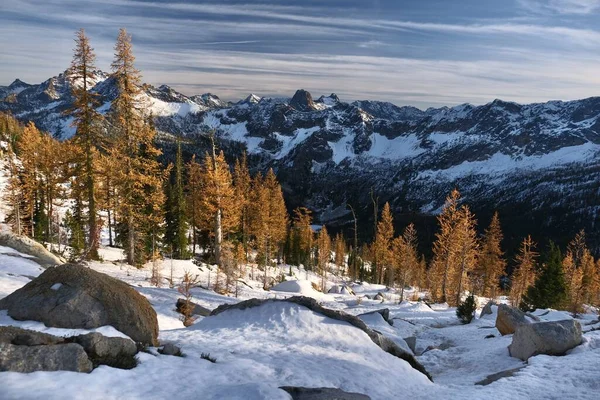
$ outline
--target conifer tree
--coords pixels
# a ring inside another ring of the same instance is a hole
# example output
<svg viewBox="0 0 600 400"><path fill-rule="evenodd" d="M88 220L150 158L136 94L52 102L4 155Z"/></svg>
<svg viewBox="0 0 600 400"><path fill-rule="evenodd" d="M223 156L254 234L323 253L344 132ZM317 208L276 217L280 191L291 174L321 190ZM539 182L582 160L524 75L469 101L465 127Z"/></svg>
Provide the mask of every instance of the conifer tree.
<svg viewBox="0 0 600 400"><path fill-rule="evenodd" d="M393 247L394 263L396 266L398 273L398 281L401 286L401 293L400 302L404 301L404 292L405 288L410 281L414 281L419 272L420 263L419 261L417 249L417 234L413 224L409 224L405 229L402 235L393 240Z"/></svg>
<svg viewBox="0 0 600 400"><path fill-rule="evenodd" d="M177 139L177 148L175 165L171 170L171 176L166 185L166 205L165 216L166 224L164 242L172 249L173 257L177 259L186 259L189 257L188 250L188 225L184 193L183 172L183 165L181 147L181 141Z"/></svg>
<svg viewBox="0 0 600 400"><path fill-rule="evenodd" d="M326 286L327 274L329 266L329 262L331 258L331 241L329 236L325 225L324 224L319 232L317 241L318 251L318 266L319 272L321 276L321 290L324 294L326 291Z"/></svg>
<svg viewBox="0 0 600 400"><path fill-rule="evenodd" d="M225 235L237 228L239 221L239 209L233 185L232 178L229 168L222 151L217 155L213 140L213 145L211 154L206 154L201 172L202 192L199 207L196 211L203 216L204 228L212 233L214 244L214 249L215 263L221 267L221 249L224 235Z"/></svg>
<svg viewBox="0 0 600 400"><path fill-rule="evenodd" d="M164 199L164 193L162 189L163 174L156 158L162 153L155 146L154 140L156 133L154 128L141 112L141 80L139 71L135 68L130 35L121 28L115 47L115 57L112 65L113 75L116 79L118 92L111 105L110 116L111 124L114 131L114 140L110 148L110 155L118 172L117 179L120 198L118 213L121 221L120 238L126 250L127 262L132 265L140 265L147 260L159 226L163 218L162 214Z"/></svg>
<svg viewBox="0 0 600 400"><path fill-rule="evenodd" d="M550 242L549 248L545 256L545 261L541 273L536 279L534 285L528 289L520 304L520 308L524 310L534 310L538 308L557 308L564 304L567 297L567 286L562 268L562 257L560 249L552 242Z"/></svg>
<svg viewBox="0 0 600 400"><path fill-rule="evenodd" d="M567 288L567 297L566 304L569 310L575 315L583 311L583 302L590 299L589 293L593 290L593 285L595 269L595 262L593 257L585 244L585 233L582 229L569 244L567 249L567 253L563 261L563 271Z"/></svg>
<svg viewBox="0 0 600 400"><path fill-rule="evenodd" d="M535 244L529 235L522 241L516 260L516 269L513 273L512 277L510 297L511 303L514 307L518 307L528 288L535 282L536 274L536 259L538 255L534 250L535 248Z"/></svg>
<svg viewBox="0 0 600 400"><path fill-rule="evenodd" d="M97 148L101 143L100 124L102 117L96 110L99 105L98 94L91 91L93 83L95 68L95 54L83 29L80 29L76 34L74 54L70 70L70 76L72 80L71 90L74 101L73 107L69 112L73 117L73 126L77 129L73 140L81 149L81 156L77 161L78 169L77 173L83 179L88 209L88 226L87 245L88 249L86 253L88 259L98 259L99 233L96 192L97 192L96 171Z"/></svg>
<svg viewBox="0 0 600 400"><path fill-rule="evenodd" d="M493 216L489 226L485 231L482 242L480 257L475 273L479 281L476 288L482 296L495 297L500 281L501 276L505 273L506 262L503 257L503 252L501 248L501 244L503 237L497 211Z"/></svg>
<svg viewBox="0 0 600 400"><path fill-rule="evenodd" d="M452 280L453 284L452 289L455 294L454 299L450 298L453 302L448 303L456 306L461 304L461 297L463 292L467 287L467 274L473 270L477 262L478 244L475 227L476 221L468 206L464 205L459 209L459 219L456 228L456 234L454 235L456 251L456 258L455 260L456 266Z"/></svg>
<svg viewBox="0 0 600 400"><path fill-rule="evenodd" d="M202 166L196 160L195 155L194 154L186 166L188 177L186 189L187 195L187 200L186 202L189 222L192 229L192 254L195 255L198 242L198 231L202 226L202 215L204 210L201 209L202 186Z"/></svg>
<svg viewBox="0 0 600 400"><path fill-rule="evenodd" d="M31 205L27 203L25 189L21 177L23 172L18 162L17 157L13 150L11 142L9 142L6 156L5 157L6 163L4 168L7 180L2 196L2 200L8 205L8 211L5 222L11 226L12 231L18 235L25 235L27 232L27 218L30 213L28 209Z"/></svg>
<svg viewBox="0 0 600 400"><path fill-rule="evenodd" d="M335 254L335 263L339 274L344 274L346 267L346 244L342 234L338 233L335 238L334 244Z"/></svg>
<svg viewBox="0 0 600 400"><path fill-rule="evenodd" d="M433 299L437 301L444 302L449 299L450 278L455 275L456 266L454 260L457 251L456 244L456 226L460 218L459 214L458 203L461 194L455 188L447 198L441 213L437 218L440 228L433 246L433 255L432 264L429 273L429 277L430 287Z"/></svg>
<svg viewBox="0 0 600 400"><path fill-rule="evenodd" d="M233 181L235 193L239 206L240 211L239 214L240 218L239 225L240 232L243 249L247 258L248 250L249 227L250 209L250 201L251 179L247 163L246 153L244 152L242 155L241 159L236 159L233 175Z"/></svg>
<svg viewBox="0 0 600 400"><path fill-rule="evenodd" d="M392 266L392 253L391 248L394 235L393 220L389 203L386 202L383 208L381 218L377 225L377 230L375 238L375 254L377 262L376 269L376 282L382 285L384 277L384 273L387 273L388 282L388 286L393 286L394 280L395 278Z"/></svg>
<svg viewBox="0 0 600 400"><path fill-rule="evenodd" d="M311 254L313 245L312 216L312 212L308 209L304 207L299 207L294 210L292 233L292 262L298 265L303 264L306 269L310 269L312 266Z"/></svg>

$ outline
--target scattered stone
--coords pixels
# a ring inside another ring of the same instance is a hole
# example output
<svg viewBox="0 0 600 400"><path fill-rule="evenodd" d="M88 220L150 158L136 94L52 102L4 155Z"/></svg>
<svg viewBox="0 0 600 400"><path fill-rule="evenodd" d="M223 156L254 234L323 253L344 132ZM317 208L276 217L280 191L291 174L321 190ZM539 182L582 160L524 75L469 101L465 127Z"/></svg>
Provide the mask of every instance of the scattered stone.
<svg viewBox="0 0 600 400"><path fill-rule="evenodd" d="M525 368L525 366L521 366L523 367L520 367L492 374L488 376L484 379L480 381L475 383L475 385L480 385L485 386L490 384L500 379L508 377L511 377L517 372L524 368Z"/></svg>
<svg viewBox="0 0 600 400"><path fill-rule="evenodd" d="M404 340L407 344L413 353L416 354L416 338L415 336L412 336L404 338Z"/></svg>
<svg viewBox="0 0 600 400"><path fill-rule="evenodd" d="M27 373L38 371L59 371L90 372L93 368L92 364L83 348L79 345L74 343L54 344L34 346L18 345L0 343L0 371L7 371Z"/></svg>
<svg viewBox="0 0 600 400"><path fill-rule="evenodd" d="M370 397L366 395L357 393L347 392L337 388L313 388L297 387L285 386L279 388L290 394L293 400L370 400Z"/></svg>
<svg viewBox="0 0 600 400"><path fill-rule="evenodd" d="M359 316L357 317L379 313L383 318L389 325L393 326L393 321L389 316L389 308L384 308L386 309L382 309L369 312L357 315Z"/></svg>
<svg viewBox="0 0 600 400"><path fill-rule="evenodd" d="M166 343L160 348L158 350L159 353L165 355L177 356L181 357L182 355L181 348L175 345L170 343Z"/></svg>
<svg viewBox="0 0 600 400"><path fill-rule="evenodd" d="M136 344L131 339L119 337L107 337L95 332L67 339L82 346L95 366L102 365L106 365L117 368L126 369L134 368L137 364L136 355L138 351Z"/></svg>
<svg viewBox="0 0 600 400"><path fill-rule="evenodd" d="M111 325L134 340L144 345L157 345L158 325L156 313L146 298L124 282L80 265L66 264L49 268L36 278L0 301L0 309L8 309L8 315L17 320L31 320L40 321L48 326L66 328L91 329L107 325ZM63 284L56 290L50 289L57 283Z"/></svg>
<svg viewBox="0 0 600 400"><path fill-rule="evenodd" d="M211 311L211 310L208 309L195 303L191 302L192 310L191 314L193 315L197 315L205 317L210 315ZM176 308L178 312L183 314L183 308L184 308L186 304L186 300L182 298L178 298L176 305Z"/></svg>
<svg viewBox="0 0 600 400"><path fill-rule="evenodd" d="M582 331L580 323L575 320L565 320L561 321L556 321L542 322L524 325L519 326L513 336L511 345L508 348L511 356L526 361L531 357L539 354L552 355L562 355L567 351L581 344L582 340Z"/></svg>
<svg viewBox="0 0 600 400"><path fill-rule="evenodd" d="M498 312L496 320L496 327L501 334L502 335L513 334L519 326L529 324L529 322L526 318L525 313L518 309L501 303L498 307Z"/></svg>
<svg viewBox="0 0 600 400"><path fill-rule="evenodd" d="M493 301L489 301L483 308L480 314L480 318L486 315L491 315L492 313L492 306L497 304Z"/></svg>
<svg viewBox="0 0 600 400"><path fill-rule="evenodd" d="M487 339L491 338L495 338L495 335L491 334L486 335L484 338Z"/></svg>
<svg viewBox="0 0 600 400"><path fill-rule="evenodd" d="M384 295L380 292L379 292L373 297L373 301L374 300L382 301L382 303L385 299Z"/></svg>
<svg viewBox="0 0 600 400"><path fill-rule="evenodd" d="M330 289L329 289L328 293L333 294L339 294L356 295L354 291L350 286L344 285L335 285Z"/></svg>
<svg viewBox="0 0 600 400"><path fill-rule="evenodd" d="M315 299L304 296L295 296L284 299L257 299L255 298L233 304L222 304L211 312L211 316L216 315L229 310L242 310L262 305L268 302L274 302L281 301L294 303L305 307L312 311L333 319L346 322L362 330L369 336L372 341L385 351L406 361L414 368L432 380L431 376L423 366L416 359L414 355L403 349L389 339L371 329L361 320L357 317L339 310L334 310L328 309L320 305Z"/></svg>

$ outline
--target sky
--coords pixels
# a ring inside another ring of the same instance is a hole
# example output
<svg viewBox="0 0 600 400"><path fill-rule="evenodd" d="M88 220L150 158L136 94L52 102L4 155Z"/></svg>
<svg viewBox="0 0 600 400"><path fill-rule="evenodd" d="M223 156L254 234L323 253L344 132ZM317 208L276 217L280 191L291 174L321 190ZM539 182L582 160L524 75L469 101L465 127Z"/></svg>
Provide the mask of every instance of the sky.
<svg viewBox="0 0 600 400"><path fill-rule="evenodd" d="M320 0L194 1L122 0L89 1L83 0L5 0L0 3L0 85L6 85L18 78L29 83L39 83L65 70L70 65L75 31L84 27L98 56L97 67L109 72L117 31L124 26L132 36L137 65L142 72L144 81L155 85L166 84L187 95L211 92L226 100L238 100L252 93L262 96L291 97L299 87L310 91L314 97L335 92L344 101L368 99L390 101L398 105L411 105L423 108L466 103L483 104L498 98L522 103L576 99L600 95L600 0Z"/></svg>

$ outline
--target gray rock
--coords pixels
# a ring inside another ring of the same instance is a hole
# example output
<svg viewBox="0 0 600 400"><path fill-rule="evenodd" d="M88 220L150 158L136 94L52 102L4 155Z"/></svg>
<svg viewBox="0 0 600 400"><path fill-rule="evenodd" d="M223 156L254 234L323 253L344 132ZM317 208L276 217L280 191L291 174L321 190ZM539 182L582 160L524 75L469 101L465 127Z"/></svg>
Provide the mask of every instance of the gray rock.
<svg viewBox="0 0 600 400"><path fill-rule="evenodd" d="M20 236L8 231L0 231L0 245L10 247L22 253L35 257L36 261L45 267L63 264L65 261L50 252L41 244L32 239L25 236Z"/></svg>
<svg viewBox="0 0 600 400"><path fill-rule="evenodd" d="M520 310L501 303L498 307L498 312L496 320L496 327L501 334L502 335L513 334L519 326L529 324L529 322L526 318L526 315Z"/></svg>
<svg viewBox="0 0 600 400"><path fill-rule="evenodd" d="M492 306L497 304L493 301L489 301L483 308L480 314L480 318L486 315L491 315L492 313Z"/></svg>
<svg viewBox="0 0 600 400"><path fill-rule="evenodd" d="M0 343L0 371L7 371L28 373L38 371L60 371L58 370L81 372L90 372L93 368L92 364L83 348L80 345L73 343L33 346L17 345Z"/></svg>
<svg viewBox="0 0 600 400"><path fill-rule="evenodd" d="M542 322L524 325L519 326L513 336L511 345L508 348L511 356L519 359L526 360L535 355L541 354L550 355L562 355L567 351L581 344L582 340L582 332L580 322L573 320Z"/></svg>
<svg viewBox="0 0 600 400"><path fill-rule="evenodd" d="M432 378L425 368L416 359L413 355L401 348L394 342L368 327L362 320L355 316L339 310L334 310L323 307L313 298L302 296L296 296L284 299L257 299L255 298L233 304L222 304L211 312L211 316L217 315L228 310L245 310L245 309L259 306L268 302L291 302L306 307L312 311L333 319L346 322L362 330L369 336L372 341L385 351L406 361L415 369L427 376L431 381Z"/></svg>
<svg viewBox="0 0 600 400"><path fill-rule="evenodd" d="M389 309L387 308L383 309L382 309L369 312L358 315L358 317L366 315L370 315L375 313L379 313L383 318L389 325L393 326L393 320L389 318Z"/></svg>
<svg viewBox="0 0 600 400"><path fill-rule="evenodd" d="M80 265L66 264L47 269L38 277L0 301L0 309L8 309L8 315L17 320L31 320L40 321L51 327L89 329L110 325L124 333L135 341L147 345L157 345L158 327L156 313L146 298L122 281ZM52 289L53 285L61 283L58 289Z"/></svg>
<svg viewBox="0 0 600 400"><path fill-rule="evenodd" d="M166 343L157 351L160 353L164 355L178 356L182 356L181 348L175 345L170 343Z"/></svg>
<svg viewBox="0 0 600 400"><path fill-rule="evenodd" d="M416 338L415 336L412 336L404 338L404 340L407 344L413 353L416 354Z"/></svg>
<svg viewBox="0 0 600 400"><path fill-rule="evenodd" d="M297 387L285 386L279 388L290 394L293 400L370 400L370 397L366 395L357 393L347 392L337 388L315 388Z"/></svg>
<svg viewBox="0 0 600 400"><path fill-rule="evenodd" d="M479 385L484 386L488 385L494 382L503 378L510 377L514 376L514 374L524 368L526 366L522 366L520 367L503 371L489 375L484 379L475 383L475 385Z"/></svg>
<svg viewBox="0 0 600 400"><path fill-rule="evenodd" d="M11 326L0 326L0 343L7 344L30 346L34 346L55 344L64 343L64 338L59 337L44 333L34 331Z"/></svg>
<svg viewBox="0 0 600 400"><path fill-rule="evenodd" d="M195 303L191 302L192 310L192 315L197 315L205 317L210 315L211 311L211 310L208 309ZM182 298L177 299L176 307L178 312L183 313L183 309L186 303L186 300Z"/></svg>
<svg viewBox="0 0 600 400"><path fill-rule="evenodd" d="M382 301L382 303L385 299L384 295L380 292L379 292L373 297L373 301L374 300Z"/></svg>
<svg viewBox="0 0 600 400"><path fill-rule="evenodd" d="M131 339L118 337L107 337L97 332L77 336L69 339L82 346L95 365L106 365L117 368L128 369L135 367L137 364L135 357L138 351L135 343Z"/></svg>

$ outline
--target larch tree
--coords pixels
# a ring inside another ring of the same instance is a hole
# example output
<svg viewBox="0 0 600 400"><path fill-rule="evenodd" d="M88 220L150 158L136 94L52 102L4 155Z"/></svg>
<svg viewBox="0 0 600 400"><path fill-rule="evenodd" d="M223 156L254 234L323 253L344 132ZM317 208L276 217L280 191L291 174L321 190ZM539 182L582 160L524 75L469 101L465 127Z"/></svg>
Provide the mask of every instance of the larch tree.
<svg viewBox="0 0 600 400"><path fill-rule="evenodd" d="M217 154L213 139L212 150L210 154L206 154L201 172L202 193L197 211L203 218L205 229L211 232L213 238L215 263L220 267L222 263L221 257L221 253L224 235L225 235L237 228L239 221L239 205L236 198L231 173L222 151Z"/></svg>
<svg viewBox="0 0 600 400"><path fill-rule="evenodd" d="M110 120L113 131L113 142L110 147L110 155L118 172L117 180L120 199L118 213L121 223L121 243L125 246L127 262L132 265L140 265L148 259L149 243L153 243L162 219L164 196L162 185L164 177L157 159L161 152L156 147L154 142L156 134L150 120L143 115L140 102L142 94L140 72L135 68L131 40L125 29L120 29L115 48L115 57L111 65L117 86L117 95L111 105Z"/></svg>
<svg viewBox="0 0 600 400"><path fill-rule="evenodd" d="M474 273L478 281L475 285L474 289L478 290L479 294L483 296L495 297L499 286L501 276L505 274L506 262L504 259L504 254L501 248L501 242L504 240L497 211L493 216L489 226L484 232L478 264Z"/></svg>
<svg viewBox="0 0 600 400"><path fill-rule="evenodd" d="M334 243L335 259L335 263L339 274L344 275L346 268L346 243L342 234L338 233L335 238Z"/></svg>
<svg viewBox="0 0 600 400"><path fill-rule="evenodd" d="M2 196L2 200L8 205L8 211L5 222L9 224L13 232L19 235L24 235L28 232L27 218L30 213L28 210L29 204L27 203L25 189L21 177L23 173L22 168L13 149L12 144L9 142L6 156L5 157L6 162L4 166L4 169L7 180Z"/></svg>
<svg viewBox="0 0 600 400"><path fill-rule="evenodd" d="M331 240L328 233L325 225L323 225L318 235L317 242L318 256L317 254L318 266L319 272L321 276L321 290L324 294L326 292L326 288L327 274L331 257Z"/></svg>
<svg viewBox="0 0 600 400"><path fill-rule="evenodd" d="M306 269L310 269L312 266L312 261L311 256L313 244L312 217L312 212L308 209L304 207L297 207L294 211L291 234L292 234L292 260L289 260L298 265L303 264Z"/></svg>
<svg viewBox="0 0 600 400"><path fill-rule="evenodd" d="M99 236L100 232L99 221L97 209L97 176L96 169L97 149L101 144L101 127L102 115L95 110L99 105L99 95L89 90L93 87L95 76L95 54L83 29L81 29L76 33L74 54L69 73L72 81L71 88L73 99L73 107L69 112L73 118L73 127L77 128L73 140L81 149L81 156L77 161L77 174L83 180L84 188L84 196L87 202L88 213L87 218L87 244L86 259L98 259Z"/></svg>
<svg viewBox="0 0 600 400"><path fill-rule="evenodd" d="M538 253L534 250L536 246L531 237L532 236L527 236L521 243L518 253L515 260L516 264L516 268L513 272L511 282L510 300L513 307L517 307L520 305L522 298L530 286L532 286L535 281L536 275L536 269Z"/></svg>
<svg viewBox="0 0 600 400"><path fill-rule="evenodd" d="M464 205L460 208L458 222L455 228L457 233L453 237L456 242L452 247L456 248L455 258L456 267L454 270L454 276L452 279L453 285L452 289L455 295L450 297L451 302L449 304L457 306L461 303L461 297L468 284L467 276L474 268L477 262L478 248L479 247L476 230L476 221L474 216L468 206Z"/></svg>
<svg viewBox="0 0 600 400"><path fill-rule="evenodd" d="M247 163L246 153L244 152L242 155L241 159L237 159L234 166L233 177L234 190L239 206L240 211L239 214L239 227L243 249L247 259L248 253L249 227L250 209L250 198L251 184L252 182Z"/></svg>
<svg viewBox="0 0 600 400"><path fill-rule="evenodd" d="M575 315L583 311L583 303L590 298L589 293L593 291L594 276L595 270L595 261L587 247L585 241L585 234L582 229L569 244L567 248L567 252L562 264L567 288L567 297L566 304L569 310Z"/></svg>
<svg viewBox="0 0 600 400"><path fill-rule="evenodd" d="M404 301L404 295L405 287L412 281L416 281L415 277L419 274L420 263L417 250L417 233L413 224L409 224L405 229L402 235L393 240L393 250L394 264L397 270L397 280L401 287L401 293L400 302Z"/></svg>
<svg viewBox="0 0 600 400"><path fill-rule="evenodd" d="M395 278L394 270L392 266L393 262L392 257L392 241L394 237L393 219L389 203L386 202L383 208L381 218L377 225L377 229L375 239L375 257L377 261L376 268L376 282L382 284L384 280L384 274L387 274L387 282L389 287L393 286Z"/></svg>
<svg viewBox="0 0 600 400"><path fill-rule="evenodd" d="M457 251L456 246L456 227L460 218L458 204L460 197L458 190L454 189L448 197L447 197L441 213L437 218L439 226L439 231L435 234L436 239L433 245L433 255L432 264L429 273L429 279L432 296L435 301L446 302L449 297L449 282L451 277L454 276L456 267L454 260Z"/></svg>
<svg viewBox="0 0 600 400"><path fill-rule="evenodd" d="M270 169L263 180L258 174L254 181L251 200L252 202L252 209L250 221L250 226L258 246L259 252L263 254L265 271L264 278L264 288L268 287L268 270L271 263L271 258L274 251L280 251L285 241L288 229L288 217L283 195L282 190L272 169Z"/></svg>

